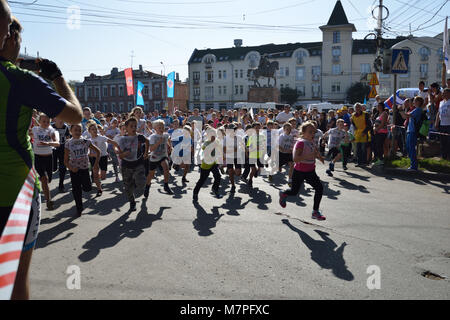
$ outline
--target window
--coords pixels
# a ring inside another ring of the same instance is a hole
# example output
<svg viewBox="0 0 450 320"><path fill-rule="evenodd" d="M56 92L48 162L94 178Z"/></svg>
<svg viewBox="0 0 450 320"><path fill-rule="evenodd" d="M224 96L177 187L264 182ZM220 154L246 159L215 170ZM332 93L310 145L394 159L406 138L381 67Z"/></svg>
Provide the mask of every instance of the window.
<svg viewBox="0 0 450 320"><path fill-rule="evenodd" d="M92 96L92 88L88 88L88 98L91 98Z"/></svg>
<svg viewBox="0 0 450 320"><path fill-rule="evenodd" d="M149 94L149 87L148 86L144 86L144 88L143 92L144 96L148 96Z"/></svg>
<svg viewBox="0 0 450 320"><path fill-rule="evenodd" d="M226 95L227 93L227 86L223 86L223 94Z"/></svg>
<svg viewBox="0 0 450 320"><path fill-rule="evenodd" d="M112 86L111 89L111 97L115 97L116 95L116 86Z"/></svg>
<svg viewBox="0 0 450 320"><path fill-rule="evenodd" d="M305 80L305 67L297 67L296 70L296 80L299 81Z"/></svg>
<svg viewBox="0 0 450 320"><path fill-rule="evenodd" d="M218 79L222 79L222 72L220 69L218 72Z"/></svg>
<svg viewBox="0 0 450 320"><path fill-rule="evenodd" d="M221 95L222 95L222 87L220 86L218 86L218 94Z"/></svg>
<svg viewBox="0 0 450 320"><path fill-rule="evenodd" d="M208 87L205 87L205 99L210 100L214 99L214 87L210 86L206 86Z"/></svg>
<svg viewBox="0 0 450 320"><path fill-rule="evenodd" d="M305 95L305 85L297 85L296 88L297 92L300 97L304 97Z"/></svg>
<svg viewBox="0 0 450 320"><path fill-rule="evenodd" d="M340 83L333 83L332 86L332 93L340 93L341 89L340 87Z"/></svg>
<svg viewBox="0 0 450 320"><path fill-rule="evenodd" d="M198 88L194 88L193 90L194 100L199 100L200 98L200 88L196 87Z"/></svg>
<svg viewBox="0 0 450 320"><path fill-rule="evenodd" d="M108 104L109 103L104 103L103 106L102 112L107 112Z"/></svg>
<svg viewBox="0 0 450 320"><path fill-rule="evenodd" d="M332 68L332 74L335 75L340 75L341 73L341 65L339 64L335 64L337 65L333 65Z"/></svg>
<svg viewBox="0 0 450 320"><path fill-rule="evenodd" d="M131 110L133 107L133 103L132 102L128 102L128 107L127 111L131 111Z"/></svg>
<svg viewBox="0 0 450 320"><path fill-rule="evenodd" d="M237 85L235 85L235 94L238 95L239 93L239 86Z"/></svg>
<svg viewBox="0 0 450 320"><path fill-rule="evenodd" d="M119 109L121 113L122 112L124 111L124 103L121 102L119 105Z"/></svg>
<svg viewBox="0 0 450 320"><path fill-rule="evenodd" d="M223 70L223 79L226 79L227 78L226 74L226 70Z"/></svg>
<svg viewBox="0 0 450 320"><path fill-rule="evenodd" d="M206 78L206 82L213 82L213 77L214 79L213 75L214 75L213 71L206 71L205 74Z"/></svg>
<svg viewBox="0 0 450 320"><path fill-rule="evenodd" d="M337 31L333 32L333 43L339 43L341 42L340 31Z"/></svg>
<svg viewBox="0 0 450 320"><path fill-rule="evenodd" d="M289 67L285 67L285 76L288 77L289 77Z"/></svg>
<svg viewBox="0 0 450 320"><path fill-rule="evenodd" d="M296 59L296 63L300 65L304 63L304 58L308 56L307 55L305 51L297 51L295 55Z"/></svg>
<svg viewBox="0 0 450 320"><path fill-rule="evenodd" d="M161 96L161 89L159 84L155 84L154 88L155 92L155 96Z"/></svg>
<svg viewBox="0 0 450 320"><path fill-rule="evenodd" d="M111 110L112 112L116 112L117 110L116 109L116 105L117 104L113 103L111 105Z"/></svg>
<svg viewBox="0 0 450 320"><path fill-rule="evenodd" d="M332 50L332 56L335 57L340 57L341 55L341 47L333 47Z"/></svg>
<svg viewBox="0 0 450 320"><path fill-rule="evenodd" d="M99 97L100 93L100 88L95 88L95 97ZM98 111L98 108L97 109Z"/></svg>
<svg viewBox="0 0 450 320"><path fill-rule="evenodd" d="M193 79L196 80L200 80L200 72L193 72Z"/></svg>
<svg viewBox="0 0 450 320"><path fill-rule="evenodd" d="M121 98L124 94L124 87L123 86L119 86L119 95Z"/></svg>
<svg viewBox="0 0 450 320"><path fill-rule="evenodd" d="M108 95L108 89L109 88L105 87L103 89L103 97L107 97Z"/></svg>
<svg viewBox="0 0 450 320"><path fill-rule="evenodd" d="M249 63L249 68L254 69L258 67L259 61L259 57L257 53L253 53L248 56Z"/></svg>
<svg viewBox="0 0 450 320"><path fill-rule="evenodd" d="M419 55L421 56L421 60L424 61L428 60L429 57L431 53L430 49L426 47L421 47L419 50Z"/></svg>
<svg viewBox="0 0 450 320"><path fill-rule="evenodd" d="M362 74L367 74L371 72L371 68L370 64L366 63L362 64L360 64L361 75Z"/></svg>
<svg viewBox="0 0 450 320"><path fill-rule="evenodd" d="M321 67L319 66L313 66L312 69L312 74L315 75L320 75L321 71Z"/></svg>
<svg viewBox="0 0 450 320"><path fill-rule="evenodd" d="M235 73L235 78L238 78L239 72L236 68Z"/></svg>
<svg viewBox="0 0 450 320"><path fill-rule="evenodd" d="M243 95L244 93L244 87L242 84L240 87L240 94Z"/></svg>
<svg viewBox="0 0 450 320"><path fill-rule="evenodd" d="M240 73L240 78L243 78L243 71L241 68Z"/></svg>
<svg viewBox="0 0 450 320"><path fill-rule="evenodd" d="M420 71L421 75L423 73L428 73L428 64L420 64Z"/></svg>
<svg viewBox="0 0 450 320"><path fill-rule="evenodd" d="M312 96L316 98L320 96L320 84L316 84L318 83L312 85Z"/></svg>
<svg viewBox="0 0 450 320"><path fill-rule="evenodd" d="M277 75L281 78L284 77L284 67L280 67L278 73L280 75Z"/></svg>

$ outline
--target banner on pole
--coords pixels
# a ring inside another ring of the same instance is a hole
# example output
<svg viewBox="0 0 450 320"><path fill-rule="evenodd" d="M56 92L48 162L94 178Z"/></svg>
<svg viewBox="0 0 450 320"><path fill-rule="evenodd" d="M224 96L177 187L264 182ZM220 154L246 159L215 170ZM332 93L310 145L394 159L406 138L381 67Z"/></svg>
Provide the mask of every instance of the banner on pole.
<svg viewBox="0 0 450 320"><path fill-rule="evenodd" d="M167 80L167 97L170 98L174 98L174 94L175 76L175 72L173 72L169 74Z"/></svg>
<svg viewBox="0 0 450 320"><path fill-rule="evenodd" d="M139 81L138 80L137 89L137 93L136 106L144 106L143 90L145 86L144 85L144 84Z"/></svg>
<svg viewBox="0 0 450 320"><path fill-rule="evenodd" d="M125 69L125 74L127 91L127 95L129 96L134 95L134 91L133 76L133 72L132 68Z"/></svg>

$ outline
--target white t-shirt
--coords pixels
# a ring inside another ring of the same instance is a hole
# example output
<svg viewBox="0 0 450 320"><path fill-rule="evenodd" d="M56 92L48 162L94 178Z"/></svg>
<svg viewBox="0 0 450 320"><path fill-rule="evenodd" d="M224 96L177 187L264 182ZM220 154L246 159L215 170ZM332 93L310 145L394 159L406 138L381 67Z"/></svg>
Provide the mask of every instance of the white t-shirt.
<svg viewBox="0 0 450 320"><path fill-rule="evenodd" d="M91 138L92 143L97 147L100 149L100 155L101 157L106 156L108 155L107 151L108 143L108 138L104 136L100 135L99 135L95 138ZM95 156L95 154L91 152L90 151L90 156Z"/></svg>
<svg viewBox="0 0 450 320"><path fill-rule="evenodd" d="M338 128L333 128L329 130L328 135L328 146L330 149L335 147L339 147L342 140L343 139L345 138L346 134L347 133L343 130L339 130Z"/></svg>
<svg viewBox="0 0 450 320"><path fill-rule="evenodd" d="M49 146L44 146L38 145L42 142L51 142L53 141L52 137L55 133L56 132L53 127L50 126L46 129L43 128L39 126L36 126L32 128L32 130L34 138L33 149L35 154L40 155L47 155L52 154L53 147Z"/></svg>
<svg viewBox="0 0 450 320"><path fill-rule="evenodd" d="M314 137L314 142L317 147L319 146L319 141L323 136L324 135L322 131L319 128L318 130L317 128L316 133Z"/></svg>
<svg viewBox="0 0 450 320"><path fill-rule="evenodd" d="M283 133L279 136L279 143L280 147L284 149L289 150L289 153L291 153L294 147L295 141L294 136L290 135L285 135L287 134Z"/></svg>
<svg viewBox="0 0 450 320"><path fill-rule="evenodd" d="M150 136L149 141L150 146L154 145L155 144L162 138L164 139L162 143L158 146L158 148L152 152L150 152L150 161L153 162L157 162L168 156L168 145L169 135L168 133L164 133L163 135L154 134Z"/></svg>
<svg viewBox="0 0 450 320"><path fill-rule="evenodd" d="M276 118L277 121L283 123L287 122L290 119L294 117L292 113L287 113L283 111L284 112L279 113L277 117Z"/></svg>
<svg viewBox="0 0 450 320"><path fill-rule="evenodd" d="M108 128L105 133L105 134L108 138L113 139L118 135L120 134L120 129L116 127L117 128L108 127Z"/></svg>
<svg viewBox="0 0 450 320"><path fill-rule="evenodd" d="M69 164L73 167L80 169L88 169L89 167L88 151L92 141L85 139L75 139L73 138L65 142L65 147L69 152Z"/></svg>
<svg viewBox="0 0 450 320"><path fill-rule="evenodd" d="M440 104L439 110L440 116L440 125L443 126L450 126L450 100L445 101L443 100Z"/></svg>

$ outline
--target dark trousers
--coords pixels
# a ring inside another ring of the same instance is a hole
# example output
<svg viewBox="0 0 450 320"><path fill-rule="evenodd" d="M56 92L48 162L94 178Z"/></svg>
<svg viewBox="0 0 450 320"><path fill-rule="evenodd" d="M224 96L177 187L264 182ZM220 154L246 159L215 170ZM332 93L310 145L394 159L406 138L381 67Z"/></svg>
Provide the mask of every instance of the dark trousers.
<svg viewBox="0 0 450 320"><path fill-rule="evenodd" d="M442 155L443 159L445 159L450 160L450 136L441 135L440 138ZM450 126L440 126L439 131L439 132L443 133L450 134Z"/></svg>
<svg viewBox="0 0 450 320"><path fill-rule="evenodd" d="M62 185L64 181L65 176L67 169L64 164L64 146L58 148L53 150L53 171L59 170L59 184Z"/></svg>
<svg viewBox="0 0 450 320"><path fill-rule="evenodd" d="M70 172L72 187L72 191L74 199L76 204L76 208L81 211L83 209L82 198L82 192L90 192L92 189L92 187L88 169L80 169L75 173L71 171Z"/></svg>
<svg viewBox="0 0 450 320"><path fill-rule="evenodd" d="M359 142L357 143L356 144L356 149L357 163L361 165L363 165L367 163L367 155L366 144L368 143L363 143Z"/></svg>
<svg viewBox="0 0 450 320"><path fill-rule="evenodd" d="M307 172L301 172L297 170L294 170L292 181L292 188L284 192L287 196L297 196L304 181L305 181L312 186L315 191L314 201L314 205L313 210L319 210L321 201L323 194L323 186L320 180L315 171Z"/></svg>
<svg viewBox="0 0 450 320"><path fill-rule="evenodd" d="M375 152L375 158L379 160L383 160L384 156L384 145L387 135L388 134L382 133L378 133L374 135L375 147L374 154Z"/></svg>
<svg viewBox="0 0 450 320"><path fill-rule="evenodd" d="M352 147L350 143L348 146L341 145L341 149L343 164L344 168L348 163L348 161L351 155L351 153Z"/></svg>
<svg viewBox="0 0 450 320"><path fill-rule="evenodd" d="M217 165L215 165L210 169L201 169L200 176L200 178L196 185L194 189L194 194L197 195L205 182L208 178L211 171L212 172L214 177L214 181L212 189L214 190L218 190L220 185L221 179L221 175Z"/></svg>

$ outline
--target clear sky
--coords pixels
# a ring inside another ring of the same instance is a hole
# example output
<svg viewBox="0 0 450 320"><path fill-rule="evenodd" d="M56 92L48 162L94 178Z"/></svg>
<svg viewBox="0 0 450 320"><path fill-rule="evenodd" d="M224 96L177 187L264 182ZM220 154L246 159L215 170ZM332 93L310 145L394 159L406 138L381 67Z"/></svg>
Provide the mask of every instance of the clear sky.
<svg viewBox="0 0 450 320"><path fill-rule="evenodd" d="M288 43L322 41L322 34L318 27L327 23L336 1L329 0L190 0L22 0L9 2L13 12L24 25L22 53L26 50L28 54L35 55L39 51L40 56L56 61L68 80L81 80L92 72L100 75L108 74L113 66L122 69L130 67L132 51L134 52L133 67L137 68L140 63L145 69L158 73L164 72L163 62L166 74L172 71L179 72L182 80L188 77L187 63L194 49L232 47L234 39L243 39L243 46L249 46L273 43L277 44ZM409 35L410 23L413 36L434 36L444 30L444 17L450 13L450 0L385 0L384 4L390 11L390 18L386 20L386 26L393 30L384 36ZM371 16L371 8L379 0L341 0L348 18L359 31L352 36L356 39L363 39L377 23ZM74 11L67 12L70 6L79 6L81 14L80 29L76 28L76 19L70 19Z"/></svg>

